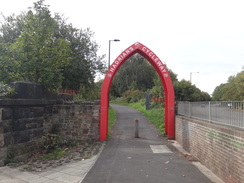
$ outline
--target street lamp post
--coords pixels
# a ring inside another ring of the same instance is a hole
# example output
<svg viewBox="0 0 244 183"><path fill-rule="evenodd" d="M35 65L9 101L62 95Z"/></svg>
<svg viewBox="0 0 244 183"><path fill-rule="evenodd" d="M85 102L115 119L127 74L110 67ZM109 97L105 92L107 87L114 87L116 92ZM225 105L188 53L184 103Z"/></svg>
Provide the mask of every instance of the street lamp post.
<svg viewBox="0 0 244 183"><path fill-rule="evenodd" d="M113 39L115 40L109 40L109 49L108 62L108 70L110 66L110 47L111 41L117 42L121 40L118 39Z"/></svg>
<svg viewBox="0 0 244 183"><path fill-rule="evenodd" d="M198 72L190 72L190 83L192 83L192 74L195 73L200 73Z"/></svg>

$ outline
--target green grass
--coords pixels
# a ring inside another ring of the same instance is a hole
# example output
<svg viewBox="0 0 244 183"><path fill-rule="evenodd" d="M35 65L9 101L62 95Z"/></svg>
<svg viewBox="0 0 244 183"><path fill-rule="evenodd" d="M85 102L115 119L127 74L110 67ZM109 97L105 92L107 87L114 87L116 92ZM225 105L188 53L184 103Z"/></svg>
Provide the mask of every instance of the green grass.
<svg viewBox="0 0 244 183"><path fill-rule="evenodd" d="M116 120L116 113L112 107L110 105L109 109L109 113L108 116L109 114L108 127L108 139L111 135L112 131L112 127L114 124Z"/></svg>
<svg viewBox="0 0 244 183"><path fill-rule="evenodd" d="M51 160L57 158L62 158L65 154L64 150L63 152L62 149L58 148L57 148L53 151L55 152L49 153L43 156L44 159Z"/></svg>
<svg viewBox="0 0 244 183"><path fill-rule="evenodd" d="M114 100L110 100L110 104L111 103L122 105L129 106L129 103L125 102L122 98L118 98Z"/></svg>
<svg viewBox="0 0 244 183"><path fill-rule="evenodd" d="M139 111L140 112L150 120L159 130L163 135L164 133L164 109L163 107L150 109L151 110L146 110L146 106L142 102L132 103L127 103L120 100L113 100L109 102L113 103L128 106L133 108Z"/></svg>

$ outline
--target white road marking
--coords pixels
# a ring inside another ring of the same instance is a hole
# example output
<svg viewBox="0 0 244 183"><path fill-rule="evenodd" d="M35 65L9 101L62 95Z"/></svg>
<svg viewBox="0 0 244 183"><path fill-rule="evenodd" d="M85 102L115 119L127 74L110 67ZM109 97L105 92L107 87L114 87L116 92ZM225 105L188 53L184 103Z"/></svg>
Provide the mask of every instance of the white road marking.
<svg viewBox="0 0 244 183"><path fill-rule="evenodd" d="M165 145L150 145L150 147L153 153L172 153L172 151Z"/></svg>

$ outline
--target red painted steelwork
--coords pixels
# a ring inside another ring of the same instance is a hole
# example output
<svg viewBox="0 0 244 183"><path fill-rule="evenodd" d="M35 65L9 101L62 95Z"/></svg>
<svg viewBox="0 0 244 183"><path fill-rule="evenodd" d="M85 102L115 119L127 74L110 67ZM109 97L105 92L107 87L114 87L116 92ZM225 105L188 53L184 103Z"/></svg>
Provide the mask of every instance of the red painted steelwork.
<svg viewBox="0 0 244 183"><path fill-rule="evenodd" d="M100 122L100 141L105 141L108 133L108 118L109 96L109 91L112 80L115 75L117 71L124 62L136 53L138 53L147 59L156 70L161 80L162 84L164 88L165 100L165 132L170 140L175 138L175 124L174 93L174 88L168 71L166 67L156 55L149 48L138 42L129 47L125 50L118 56L110 67L105 77L102 85L101 96Z"/></svg>

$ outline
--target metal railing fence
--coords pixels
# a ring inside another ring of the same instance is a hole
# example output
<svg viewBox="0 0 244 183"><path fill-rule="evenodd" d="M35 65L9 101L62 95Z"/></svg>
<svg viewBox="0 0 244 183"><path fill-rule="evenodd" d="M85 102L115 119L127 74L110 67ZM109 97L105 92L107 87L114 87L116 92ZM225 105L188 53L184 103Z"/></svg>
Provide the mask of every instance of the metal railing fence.
<svg viewBox="0 0 244 183"><path fill-rule="evenodd" d="M181 101L177 103L178 113L180 115L186 116L192 118L200 119L211 123L215 123L227 125L237 127L243 129L244 129L244 101L224 101L197 102L183 102Z"/></svg>

